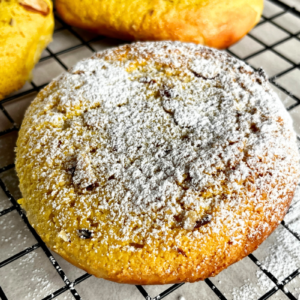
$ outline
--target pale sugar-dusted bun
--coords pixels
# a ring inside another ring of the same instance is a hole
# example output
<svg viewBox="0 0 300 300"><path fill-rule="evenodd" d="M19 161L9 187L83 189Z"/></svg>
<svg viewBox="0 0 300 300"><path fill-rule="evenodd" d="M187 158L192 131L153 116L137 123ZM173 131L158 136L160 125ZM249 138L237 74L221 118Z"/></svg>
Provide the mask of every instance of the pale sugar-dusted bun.
<svg viewBox="0 0 300 300"><path fill-rule="evenodd" d="M198 45L175 42L149 42L128 45L98 53L78 63L67 73L54 80L40 92L27 111L18 137L16 165L23 197L20 201L32 225L50 248L75 265L96 276L118 282L137 284L159 284L201 280L214 275L255 250L277 226L284 216L292 199L299 176L299 157L291 119L276 94L270 88L263 70L255 72L249 66L225 53Z"/></svg>

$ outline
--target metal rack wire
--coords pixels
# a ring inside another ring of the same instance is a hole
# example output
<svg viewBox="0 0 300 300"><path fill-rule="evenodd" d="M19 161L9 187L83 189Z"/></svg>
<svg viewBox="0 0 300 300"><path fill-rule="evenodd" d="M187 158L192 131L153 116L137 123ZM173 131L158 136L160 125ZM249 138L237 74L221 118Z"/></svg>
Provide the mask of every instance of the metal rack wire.
<svg viewBox="0 0 300 300"><path fill-rule="evenodd" d="M35 250L41 248L52 264L56 271L64 282L64 286L45 297L41 300L48 300L54 298L68 290L70 291L74 298L78 300L82 298L76 290L77 285L92 276L86 273L71 282L67 277L44 243L31 226L16 200L12 195L13 191L9 190L4 182L0 177L0 187L11 201L12 206L0 212L0 217L8 214L13 211L17 211L37 241L37 243L5 260L0 263L0 268L9 264ZM267 50L272 52L291 64L291 67L271 77L269 81L275 85L288 96L296 101L287 109L290 110L300 105L300 98L289 93L287 89L278 84L275 80L287 73L295 69L300 69L300 65L294 62L274 49L278 45L292 38L300 41L300 32L292 33L276 23L274 19L287 13L291 13L300 19L300 12L277 0L269 0L271 3L275 4L283 10L269 18L265 16L259 25L268 22L287 33L287 37L271 45L268 45L256 37L251 34L247 34L264 48L242 59L247 60ZM289 299L296 300L295 296L285 289L285 285L289 283L295 277L300 274L300 269L296 270L285 279L279 282L275 276L261 266L261 264L253 254L249 254L249 258L275 285L271 290L259 298L259 300L267 299L280 289ZM55 53L48 48L49 56L41 59L40 61L44 61L52 57L62 68L67 69L67 67L58 56L83 46L84 45L95 53L95 50L90 43L103 38L100 37L87 41L82 38L72 27L66 24L56 15L56 20L62 24L62 28L56 29L56 32L67 29L76 37L80 40L80 44L62 51ZM38 85L31 81L32 88L26 91L13 96L10 96L0 102L0 109L6 117L8 121L15 125L10 128L0 132L0 137L15 131L19 129L14 120L10 115L3 104L14 100L18 97L30 94L35 91L37 92L47 84ZM184 284L175 284L152 299L142 286L136 286L141 295L141 299L152 300L158 300L165 297ZM209 278L204 281L219 299L226 300L226 298ZM0 174L6 171L14 168L14 164L8 164L0 169ZM300 236L295 233L283 221L282 225L300 241ZM0 285L0 298L4 300L8 299ZM226 50L231 54L240 58L231 51Z"/></svg>

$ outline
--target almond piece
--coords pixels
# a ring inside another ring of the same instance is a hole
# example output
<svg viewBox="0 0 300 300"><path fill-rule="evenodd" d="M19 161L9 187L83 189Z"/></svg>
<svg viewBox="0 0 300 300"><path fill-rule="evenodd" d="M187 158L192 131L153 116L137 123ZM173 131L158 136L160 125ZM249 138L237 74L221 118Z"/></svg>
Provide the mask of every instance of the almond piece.
<svg viewBox="0 0 300 300"><path fill-rule="evenodd" d="M62 238L64 241L69 242L70 242L70 241L65 231L63 230L62 230L58 233L58 237Z"/></svg>
<svg viewBox="0 0 300 300"><path fill-rule="evenodd" d="M45 16L49 14L50 10L50 9L47 3L43 0L19 0L19 4L23 6L26 10L30 11L37 12Z"/></svg>
<svg viewBox="0 0 300 300"><path fill-rule="evenodd" d="M14 26L15 25L15 21L12 17L9 23L10 26Z"/></svg>

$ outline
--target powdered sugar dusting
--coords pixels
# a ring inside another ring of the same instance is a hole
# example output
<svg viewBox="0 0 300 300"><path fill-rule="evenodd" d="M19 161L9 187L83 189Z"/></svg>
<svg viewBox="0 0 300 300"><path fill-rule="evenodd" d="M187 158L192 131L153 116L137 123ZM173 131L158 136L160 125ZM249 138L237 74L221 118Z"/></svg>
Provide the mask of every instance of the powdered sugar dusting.
<svg viewBox="0 0 300 300"><path fill-rule="evenodd" d="M295 190L295 195L293 201L289 210L288 213L284 219L285 222L292 231L300 236L300 187L298 184L296 191Z"/></svg>
<svg viewBox="0 0 300 300"><path fill-rule="evenodd" d="M47 260L46 256L41 249L37 249L3 267L0 272L1 278L1 285L9 300L10 299L39 300L47 296L64 285L63 283L52 266ZM28 280L24 280L25 277Z"/></svg>
<svg viewBox="0 0 300 300"><path fill-rule="evenodd" d="M258 280L257 283L259 287L263 290L267 291L274 287L275 285L267 276L263 271L259 269L258 271L257 269L256 276Z"/></svg>
<svg viewBox="0 0 300 300"><path fill-rule="evenodd" d="M232 292L232 299L235 300L254 300L258 299L260 295L256 287L249 281L251 280L245 280L245 281L244 285L238 288L234 288Z"/></svg>
<svg viewBox="0 0 300 300"><path fill-rule="evenodd" d="M147 245L159 240L163 241L165 250L169 249L168 237L180 246L181 240L175 236L184 234L188 240L200 239L213 232L218 233L225 223L233 237L231 241L233 245L248 231L249 237L268 230L268 222L279 216L282 210L281 206L293 190L299 175L297 164L298 156L291 120L277 96L271 91L262 72L255 73L251 68L222 52L190 44L164 42L160 43L140 43L104 52L77 63L71 71L55 80L53 90L43 90L27 112L31 126L39 128L29 139L29 149L41 149L32 156L31 150L24 154L27 159L36 163L47 161L48 167L37 175L40 188L45 188L50 192L45 197L51 205L60 232L71 223L71 215L77 215L94 230L93 239L105 244L110 240L128 242L122 249L126 251L139 251L139 245ZM265 211L265 221L259 226L249 227L250 207ZM261 201L262 197L268 197L262 207ZM180 233L174 233L174 228L179 228ZM111 231L111 227L117 227L118 231ZM75 196L70 202L69 193ZM121 59L113 59L117 53ZM209 221L200 225L204 219ZM43 147L47 143L52 147Z"/></svg>
<svg viewBox="0 0 300 300"><path fill-rule="evenodd" d="M272 238L276 240L268 246L265 257L261 261L262 267L266 269L274 275L278 280L280 282L287 278L291 274L296 270L300 268L300 242L290 233L283 227L279 226L272 235ZM261 274L257 273L259 279L261 278Z"/></svg>

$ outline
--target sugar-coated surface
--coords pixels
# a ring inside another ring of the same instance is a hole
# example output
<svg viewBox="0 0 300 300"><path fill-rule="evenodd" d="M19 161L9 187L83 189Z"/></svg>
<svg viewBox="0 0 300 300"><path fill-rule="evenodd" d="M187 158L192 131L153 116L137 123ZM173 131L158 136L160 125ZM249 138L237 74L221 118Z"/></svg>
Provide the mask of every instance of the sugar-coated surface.
<svg viewBox="0 0 300 300"><path fill-rule="evenodd" d="M263 295L272 289L275 285L267 276L263 274L257 266L247 257L238 263L231 266L219 274L215 277L211 279L214 284L220 289L223 295L229 300L252 300L258 299ZM259 273L259 276L255 275Z"/></svg>
<svg viewBox="0 0 300 300"><path fill-rule="evenodd" d="M276 94L270 90L263 70L255 72L243 63L221 52L190 44L162 42L158 43L139 43L99 54L78 63L67 73L55 80L40 93L27 112L21 130L17 153L17 166L24 198L23 203L30 221L47 243L56 251L77 259L83 266L85 259L107 273L100 276L131 276L139 270L142 277L157 272L158 278L161 271L178 282L182 272L188 273L185 280L192 281L218 272L221 262L213 260L214 252L228 264L247 254L255 240L269 234L282 218L288 202L292 195L299 176L298 154L291 120ZM137 266L135 259L144 254L154 266ZM161 270L153 271L157 254L162 255ZM206 270L201 270L201 263L210 265ZM119 262L112 264L117 255L121 256ZM81 253L80 247L86 247L87 253ZM130 267L131 258L134 266Z"/></svg>
<svg viewBox="0 0 300 300"><path fill-rule="evenodd" d="M284 219L285 222L292 231L300 236L300 214L299 216L300 208L300 186L298 186L296 190L294 198L288 213Z"/></svg>
<svg viewBox="0 0 300 300"><path fill-rule="evenodd" d="M64 286L64 282L57 275L56 271L52 266L48 259L45 260L45 255L41 249L38 249L1 268L0 267L1 287L4 291L8 299L13 300L38 300L42 299L58 289ZM68 300L71 300L69 296ZM65 298L62 297L61 300Z"/></svg>

